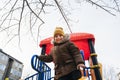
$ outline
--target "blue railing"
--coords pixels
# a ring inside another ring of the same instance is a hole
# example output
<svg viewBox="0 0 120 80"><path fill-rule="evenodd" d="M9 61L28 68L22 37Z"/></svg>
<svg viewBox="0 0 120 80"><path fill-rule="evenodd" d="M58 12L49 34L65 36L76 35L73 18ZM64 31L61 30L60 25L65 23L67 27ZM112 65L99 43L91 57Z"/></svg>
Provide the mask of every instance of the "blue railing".
<svg viewBox="0 0 120 80"><path fill-rule="evenodd" d="M34 74L26 78L25 80L38 80L39 74L40 73L35 73L37 74Z"/></svg>
<svg viewBox="0 0 120 80"><path fill-rule="evenodd" d="M38 55L33 55L32 59L31 60L31 65L34 70L38 72L39 73L37 73L26 78L25 80L32 80L30 79L35 80L51 80L51 69L48 65L41 61L39 59Z"/></svg>
<svg viewBox="0 0 120 80"><path fill-rule="evenodd" d="M88 76L88 79L90 80L90 75L92 75L88 72L90 72L90 67L86 67L83 69L84 75L84 76ZM84 61L85 61L84 56L84 51L82 50L80 50L80 54L81 54ZM84 64L85 64L85 63L84 62ZM89 73L86 73L87 72Z"/></svg>

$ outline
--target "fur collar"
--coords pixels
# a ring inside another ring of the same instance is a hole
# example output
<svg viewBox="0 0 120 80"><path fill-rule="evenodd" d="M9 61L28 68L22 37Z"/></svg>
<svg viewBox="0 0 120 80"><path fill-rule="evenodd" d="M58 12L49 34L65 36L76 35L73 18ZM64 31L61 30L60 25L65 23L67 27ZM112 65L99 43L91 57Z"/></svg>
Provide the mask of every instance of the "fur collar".
<svg viewBox="0 0 120 80"><path fill-rule="evenodd" d="M56 43L53 39L53 43L55 46L58 45L62 44L68 41L69 41L70 37L70 35L69 34L65 34L65 35L61 41L59 42L61 43Z"/></svg>

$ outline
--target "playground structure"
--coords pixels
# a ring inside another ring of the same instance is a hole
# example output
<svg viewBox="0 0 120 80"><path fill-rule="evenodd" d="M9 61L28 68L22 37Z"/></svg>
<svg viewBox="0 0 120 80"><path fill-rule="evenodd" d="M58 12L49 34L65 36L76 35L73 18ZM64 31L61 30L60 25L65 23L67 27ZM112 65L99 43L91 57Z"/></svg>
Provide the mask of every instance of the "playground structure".
<svg viewBox="0 0 120 80"><path fill-rule="evenodd" d="M90 65L85 67L87 68L83 69L82 73L83 75L81 76L84 76L80 79L78 80L102 80L102 64L98 63L97 59L97 55L94 48L95 40L94 36L93 34L85 33L71 33L70 36L70 40L79 48L80 52L80 55L81 53L83 58L86 62L87 60L89 64ZM25 79L26 80L50 80L54 78L52 77L51 76L51 68L43 62L39 60L38 55L33 55L32 59L31 60L31 65L34 70L38 72L37 73L30 76ZM42 49L41 51L41 55L49 54L50 50L53 45L54 44L51 44L52 37L48 37L50 38L47 38L41 41L39 45ZM86 63L85 64L86 66Z"/></svg>

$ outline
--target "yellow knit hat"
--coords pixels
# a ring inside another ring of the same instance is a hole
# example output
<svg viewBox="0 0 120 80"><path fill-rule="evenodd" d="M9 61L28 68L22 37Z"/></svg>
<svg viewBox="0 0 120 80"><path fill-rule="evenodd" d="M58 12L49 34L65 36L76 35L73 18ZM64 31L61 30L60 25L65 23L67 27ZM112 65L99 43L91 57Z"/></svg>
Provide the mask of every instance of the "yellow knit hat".
<svg viewBox="0 0 120 80"><path fill-rule="evenodd" d="M54 38L55 36L55 35L59 34L63 36L64 36L64 32L62 27L56 27L54 33Z"/></svg>

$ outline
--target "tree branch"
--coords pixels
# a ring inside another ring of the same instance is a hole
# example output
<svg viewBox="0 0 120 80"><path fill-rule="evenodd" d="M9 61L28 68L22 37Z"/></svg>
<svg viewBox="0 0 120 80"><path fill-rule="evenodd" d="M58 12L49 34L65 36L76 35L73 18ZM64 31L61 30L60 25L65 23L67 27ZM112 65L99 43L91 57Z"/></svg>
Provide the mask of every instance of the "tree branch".
<svg viewBox="0 0 120 80"><path fill-rule="evenodd" d="M116 15L112 13L108 10L104 8L102 8L104 7L96 3L91 0L86 0L89 2L95 5L104 10L110 14L114 16L116 16Z"/></svg>
<svg viewBox="0 0 120 80"><path fill-rule="evenodd" d="M63 10L57 1L58 0L54 0L57 5L59 10L60 10L60 12L63 17L63 18L65 21L68 27L68 28L72 34L72 31L69 24L66 16Z"/></svg>

